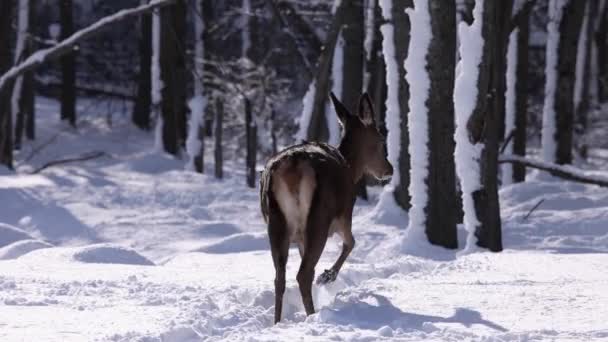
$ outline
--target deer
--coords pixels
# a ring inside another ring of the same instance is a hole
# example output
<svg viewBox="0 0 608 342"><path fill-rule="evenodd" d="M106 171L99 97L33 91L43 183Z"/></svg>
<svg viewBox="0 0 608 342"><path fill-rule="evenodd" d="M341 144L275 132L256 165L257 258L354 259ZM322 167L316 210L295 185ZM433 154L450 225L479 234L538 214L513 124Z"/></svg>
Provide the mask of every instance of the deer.
<svg viewBox="0 0 608 342"><path fill-rule="evenodd" d="M290 244L296 244L302 260L296 277L307 317L315 312L312 294L312 285L315 274L315 268L321 256L328 238L336 232L342 239L342 252L329 270L325 270L317 279L317 285L322 285L335 281L345 261L355 246L355 241L351 228L358 183L367 174L381 180L387 180L393 175L393 168L387 159L386 139L376 126L374 110L369 96L366 92L360 97L357 116L350 113L332 92L330 96L342 129L342 135L338 148L319 142L304 142L284 149L268 160L260 178L260 198L262 215L266 223L275 273L275 305L274 320L275 324L281 320L287 261Z"/></svg>

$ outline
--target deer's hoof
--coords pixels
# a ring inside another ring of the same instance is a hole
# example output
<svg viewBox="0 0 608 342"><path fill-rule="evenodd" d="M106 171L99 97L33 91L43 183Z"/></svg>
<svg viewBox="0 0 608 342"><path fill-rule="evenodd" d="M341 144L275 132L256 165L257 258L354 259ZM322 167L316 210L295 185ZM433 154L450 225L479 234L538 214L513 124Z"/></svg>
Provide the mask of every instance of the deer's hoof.
<svg viewBox="0 0 608 342"><path fill-rule="evenodd" d="M325 270L317 279L316 283L320 285L326 284L335 281L337 277L337 272L332 269L328 269L330 270Z"/></svg>

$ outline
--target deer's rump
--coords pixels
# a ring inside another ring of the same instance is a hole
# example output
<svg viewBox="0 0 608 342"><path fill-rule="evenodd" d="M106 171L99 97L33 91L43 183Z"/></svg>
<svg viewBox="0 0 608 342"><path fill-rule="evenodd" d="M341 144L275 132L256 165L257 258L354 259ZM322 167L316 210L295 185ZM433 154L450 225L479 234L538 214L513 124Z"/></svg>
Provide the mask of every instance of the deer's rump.
<svg viewBox="0 0 608 342"><path fill-rule="evenodd" d="M269 160L261 177L260 195L262 212L265 220L267 221L272 204L276 203L286 221L290 242L300 242L305 231L312 200L324 193L329 193L335 198L323 209L337 214L344 206L339 195L344 192L344 172L348 167L344 158L336 148L322 143L303 143L284 150Z"/></svg>

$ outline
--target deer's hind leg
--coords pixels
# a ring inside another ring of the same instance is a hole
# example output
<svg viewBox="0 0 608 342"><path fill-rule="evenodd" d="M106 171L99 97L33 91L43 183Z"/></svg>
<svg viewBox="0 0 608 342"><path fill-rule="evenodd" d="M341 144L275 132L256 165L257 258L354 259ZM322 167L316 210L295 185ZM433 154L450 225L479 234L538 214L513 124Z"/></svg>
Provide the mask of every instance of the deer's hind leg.
<svg viewBox="0 0 608 342"><path fill-rule="evenodd" d="M275 324L279 322L281 318L283 299L286 281L285 282L286 265L288 257L289 247L289 233L285 218L274 199L271 199L268 221L268 233L270 241L271 252L275 271Z"/></svg>
<svg viewBox="0 0 608 342"><path fill-rule="evenodd" d="M321 200L322 196L319 196L321 190L316 190L309 213L306 226L306 240L301 264L297 275L297 279L299 286L303 302L307 315L312 315L315 311L312 296L312 284L314 279L315 267L324 249L327 240L331 218L330 214L325 203Z"/></svg>

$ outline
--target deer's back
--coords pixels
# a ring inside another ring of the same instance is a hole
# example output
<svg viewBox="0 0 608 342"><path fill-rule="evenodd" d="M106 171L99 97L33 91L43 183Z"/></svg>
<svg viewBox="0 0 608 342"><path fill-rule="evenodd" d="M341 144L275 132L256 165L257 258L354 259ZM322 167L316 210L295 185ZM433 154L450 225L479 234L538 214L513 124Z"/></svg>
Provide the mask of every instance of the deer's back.
<svg viewBox="0 0 608 342"><path fill-rule="evenodd" d="M348 164L337 149L329 145L321 143L305 143L287 148L270 159L267 164L261 178L260 195L263 217L268 220L270 205L270 201L276 201L286 220L290 232L291 240L295 242L299 241L299 234L303 234L310 208L313 200L319 200L323 197L323 209L333 216L337 216L351 204L353 198L349 184Z"/></svg>

